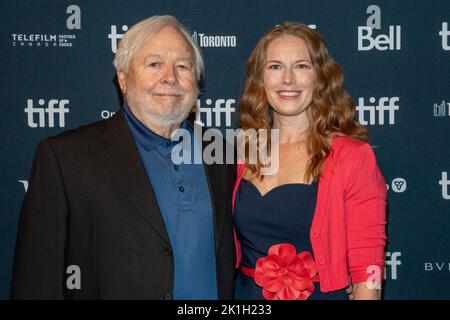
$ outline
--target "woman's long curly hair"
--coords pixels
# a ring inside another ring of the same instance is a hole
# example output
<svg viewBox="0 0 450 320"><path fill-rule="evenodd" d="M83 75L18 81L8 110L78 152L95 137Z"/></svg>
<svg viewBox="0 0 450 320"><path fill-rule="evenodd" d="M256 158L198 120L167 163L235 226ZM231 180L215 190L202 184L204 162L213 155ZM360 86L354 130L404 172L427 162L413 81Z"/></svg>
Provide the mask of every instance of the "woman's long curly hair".
<svg viewBox="0 0 450 320"><path fill-rule="evenodd" d="M331 147L331 140L334 136L343 135L353 137L359 140L368 141L369 137L368 131L359 124L355 119L356 108L353 100L343 87L343 74L340 66L332 59L324 42L319 33L300 23L286 22L271 29L262 37L252 52L247 62L244 92L239 101L239 120L241 129L245 130L250 129L266 129L269 137L273 122L273 111L269 104L264 86L263 79L267 48L273 40L286 35L299 37L306 42L316 78L311 106L306 110L309 121L309 127L306 138L306 146L309 158L304 181L318 181L325 158ZM256 164L249 164L248 151L245 155L246 169L262 180L261 169L265 165L258 159ZM248 140L245 145L245 150L249 149ZM267 144L270 152L270 138Z"/></svg>

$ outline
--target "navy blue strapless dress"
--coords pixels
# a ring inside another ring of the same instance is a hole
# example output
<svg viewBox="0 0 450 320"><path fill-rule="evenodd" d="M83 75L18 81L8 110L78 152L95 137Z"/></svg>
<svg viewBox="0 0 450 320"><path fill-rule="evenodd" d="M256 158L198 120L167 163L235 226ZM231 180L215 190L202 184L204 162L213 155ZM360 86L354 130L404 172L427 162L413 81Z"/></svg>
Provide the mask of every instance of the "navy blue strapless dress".
<svg viewBox="0 0 450 320"><path fill-rule="evenodd" d="M311 185L301 184L285 184L273 189L263 196L262 196L256 186L242 178L236 197L233 219L242 250L242 265L255 269L256 260L266 255L271 246L282 243L288 243L294 246L299 254L302 251L308 251L313 254L309 237L309 233L315 209L318 187L318 183L314 181ZM239 272L235 281L235 293L234 298L238 300L258 300L265 299L262 295L262 288L255 284L254 279ZM308 300L348 300L347 293L343 290L326 293L320 292L319 283L314 283L315 290Z"/></svg>

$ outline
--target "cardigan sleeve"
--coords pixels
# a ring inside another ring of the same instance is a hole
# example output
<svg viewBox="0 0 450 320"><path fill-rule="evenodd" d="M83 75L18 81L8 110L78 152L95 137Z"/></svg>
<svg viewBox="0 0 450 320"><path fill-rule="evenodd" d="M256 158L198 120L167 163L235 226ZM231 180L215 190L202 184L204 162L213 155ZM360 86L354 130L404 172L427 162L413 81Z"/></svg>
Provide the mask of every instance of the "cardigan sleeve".
<svg viewBox="0 0 450 320"><path fill-rule="evenodd" d="M380 277L375 278L376 282L381 282L383 274L384 258L384 250L386 242L386 183L378 166L372 149L369 144L365 143L357 147L356 152L349 153L349 158L346 162L346 183L344 187L344 202L346 219L347 239L347 251L349 272L353 283L364 282L375 275Z"/></svg>

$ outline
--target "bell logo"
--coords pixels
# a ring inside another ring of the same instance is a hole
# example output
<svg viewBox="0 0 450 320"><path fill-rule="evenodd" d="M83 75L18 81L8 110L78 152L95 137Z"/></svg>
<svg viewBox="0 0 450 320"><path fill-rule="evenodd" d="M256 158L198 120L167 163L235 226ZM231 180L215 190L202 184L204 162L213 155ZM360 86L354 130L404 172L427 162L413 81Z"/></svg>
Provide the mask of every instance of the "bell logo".
<svg viewBox="0 0 450 320"><path fill-rule="evenodd" d="M442 22L442 29L439 33L439 34L442 38L442 46L443 50L448 51L450 50L450 47L448 43L448 38L450 35L450 33L448 29L448 25L447 22Z"/></svg>
<svg viewBox="0 0 450 320"><path fill-rule="evenodd" d="M379 34L377 37L373 36L374 29L381 30L381 10L379 6L375 5L370 5L365 12L368 14L372 14L368 18L365 26L358 26L358 51L368 51L374 48L379 51L392 50L401 50L401 26L389 26L389 34Z"/></svg>
<svg viewBox="0 0 450 320"><path fill-rule="evenodd" d="M448 188L450 184L450 180L448 180L447 173L448 172L442 172L441 180L439 180L439 185L443 186L442 187L442 196L444 200L450 200L450 196Z"/></svg>
<svg viewBox="0 0 450 320"><path fill-rule="evenodd" d="M60 128L65 127L65 114L70 112L70 109L65 107L69 104L69 100L60 100L52 99L48 101L47 108L43 108L46 104L44 99L39 99L38 104L43 107L34 107L33 99L27 99L27 106L24 110L27 115L28 125L29 127L34 128L40 127L41 128L46 127L46 117L48 120L48 127L53 128L55 125L55 114L57 114L59 119L58 123ZM35 114L39 115L38 116L38 123L35 122Z"/></svg>

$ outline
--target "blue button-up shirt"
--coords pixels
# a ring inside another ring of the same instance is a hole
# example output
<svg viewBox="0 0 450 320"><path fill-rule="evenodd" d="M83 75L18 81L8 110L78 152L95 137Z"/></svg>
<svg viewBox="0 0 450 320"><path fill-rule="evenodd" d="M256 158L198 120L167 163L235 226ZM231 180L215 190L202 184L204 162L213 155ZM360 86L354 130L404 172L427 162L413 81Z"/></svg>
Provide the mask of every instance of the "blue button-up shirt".
<svg viewBox="0 0 450 320"><path fill-rule="evenodd" d="M203 164L175 164L171 157L172 150L178 142L172 141L156 134L143 125L131 112L125 102L124 107L126 119L134 137L148 176L154 189L170 240L174 256L175 267L173 297L175 299L217 299L217 291L214 228L212 205L205 172ZM193 127L185 120L180 127L189 132L191 141L183 148L183 152L189 152L193 159L193 152L201 152L201 148L194 137Z"/></svg>

